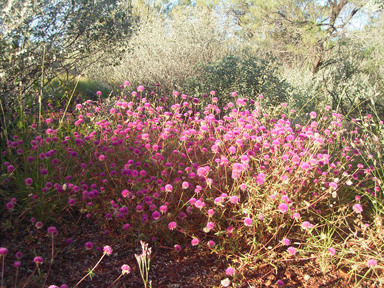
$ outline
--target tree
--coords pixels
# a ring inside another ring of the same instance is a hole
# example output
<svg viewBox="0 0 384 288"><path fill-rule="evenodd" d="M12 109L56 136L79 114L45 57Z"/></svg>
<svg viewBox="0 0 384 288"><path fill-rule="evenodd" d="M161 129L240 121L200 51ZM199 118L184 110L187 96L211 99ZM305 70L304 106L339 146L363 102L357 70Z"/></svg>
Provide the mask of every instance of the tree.
<svg viewBox="0 0 384 288"><path fill-rule="evenodd" d="M330 53L337 43L337 40L343 37L347 32L353 20L358 14L363 12L364 5L370 4L370 1L340 0L330 0L326 1L310 0L233 0L233 12L246 38L256 42L265 50L282 60L285 64L303 67L304 66L310 67L313 74L317 73L321 68L332 64L333 60L329 57Z"/></svg>
<svg viewBox="0 0 384 288"><path fill-rule="evenodd" d="M13 100L17 97L19 101L26 100L31 95L35 96L40 93L43 86L58 75L66 75L67 79L78 73L78 63L101 51L107 52L116 49L119 40L123 37L129 36L131 32L131 27L134 22L130 0L123 1L113 0L10 0L0 3L0 90L4 106L12 111L15 105Z"/></svg>

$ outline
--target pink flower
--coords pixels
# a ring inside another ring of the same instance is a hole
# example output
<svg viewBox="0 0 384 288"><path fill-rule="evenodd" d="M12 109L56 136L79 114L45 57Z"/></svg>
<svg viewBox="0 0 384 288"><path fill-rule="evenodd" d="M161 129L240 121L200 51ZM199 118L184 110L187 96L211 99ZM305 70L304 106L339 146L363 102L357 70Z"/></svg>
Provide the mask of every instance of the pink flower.
<svg viewBox="0 0 384 288"><path fill-rule="evenodd" d="M282 213L286 213L288 209L288 207L285 203L281 203L279 206L279 211Z"/></svg>
<svg viewBox="0 0 384 288"><path fill-rule="evenodd" d="M301 217L299 213L294 213L292 216L293 219L300 219L300 217Z"/></svg>
<svg viewBox="0 0 384 288"><path fill-rule="evenodd" d="M280 287L284 287L285 285L283 281L282 280L278 280L276 284Z"/></svg>
<svg viewBox="0 0 384 288"><path fill-rule="evenodd" d="M110 246L105 246L103 247L103 251L107 256L108 254L108 256L112 254L113 250Z"/></svg>
<svg viewBox="0 0 384 288"><path fill-rule="evenodd" d="M360 204L357 204L353 205L353 209L356 213L360 214L358 213L362 213L363 209L361 205Z"/></svg>
<svg viewBox="0 0 384 288"><path fill-rule="evenodd" d="M215 242L213 240L209 240L211 241L208 241L208 246L212 248L215 246Z"/></svg>
<svg viewBox="0 0 384 288"><path fill-rule="evenodd" d="M247 218L244 219L244 223L247 227L248 226L252 225L252 219L247 217Z"/></svg>
<svg viewBox="0 0 384 288"><path fill-rule="evenodd" d="M182 188L185 189L187 189L189 187L189 183L187 182L183 182L182 184Z"/></svg>
<svg viewBox="0 0 384 288"><path fill-rule="evenodd" d="M296 255L297 251L294 247L289 247L287 250L287 252L291 255Z"/></svg>
<svg viewBox="0 0 384 288"><path fill-rule="evenodd" d="M283 245L288 246L290 245L290 240L286 238L283 238L282 241Z"/></svg>
<svg viewBox="0 0 384 288"><path fill-rule="evenodd" d="M177 227L177 223L175 222L171 222L168 224L168 228L171 230L173 230Z"/></svg>
<svg viewBox="0 0 384 288"><path fill-rule="evenodd" d="M377 265L377 261L373 259L371 259L367 261L367 267L369 268L373 267Z"/></svg>
<svg viewBox="0 0 384 288"><path fill-rule="evenodd" d="M328 250L331 256L334 256L336 254L336 250L334 248L330 247L329 249L328 247Z"/></svg>
<svg viewBox="0 0 384 288"><path fill-rule="evenodd" d="M172 192L173 188L173 186L169 184L165 185L165 191L168 192Z"/></svg>
<svg viewBox="0 0 384 288"><path fill-rule="evenodd" d="M142 86L138 86L137 89L137 91L141 92L144 91L144 87Z"/></svg>
<svg viewBox="0 0 384 288"><path fill-rule="evenodd" d="M91 242L86 242L85 247L88 251L89 250L93 248L94 244Z"/></svg>
<svg viewBox="0 0 384 288"><path fill-rule="evenodd" d="M125 81L124 84L125 86L129 86L131 84L127 81Z"/></svg>
<svg viewBox="0 0 384 288"><path fill-rule="evenodd" d="M99 97L100 95L101 97L102 93L101 91L97 91L96 93Z"/></svg>
<svg viewBox="0 0 384 288"><path fill-rule="evenodd" d="M208 222L206 226L206 227L208 230L212 230L215 226L213 222Z"/></svg>
<svg viewBox="0 0 384 288"><path fill-rule="evenodd" d="M122 274L126 274L130 273L131 269L129 265L125 264L121 266ZM128 83L129 84L125 86L127 86L130 84Z"/></svg>
<svg viewBox="0 0 384 288"><path fill-rule="evenodd" d="M235 270L231 267L228 267L226 270L226 274L227 276L231 276L235 274Z"/></svg>
<svg viewBox="0 0 384 288"><path fill-rule="evenodd" d="M302 229L306 230L312 228L313 226L310 222L306 221L304 222L303 222L301 226L302 228Z"/></svg>
<svg viewBox="0 0 384 288"><path fill-rule="evenodd" d="M330 182L329 184L330 188L331 186L335 191L338 187L337 183L333 182Z"/></svg>
<svg viewBox="0 0 384 288"><path fill-rule="evenodd" d="M55 236L58 234L57 229L54 227L49 227L47 230L48 234Z"/></svg>
<svg viewBox="0 0 384 288"><path fill-rule="evenodd" d="M25 181L25 183L27 186L31 186L33 184L33 180L31 178L27 178Z"/></svg>
<svg viewBox="0 0 384 288"><path fill-rule="evenodd" d="M310 116L312 119L317 117L317 113L313 111L311 113L310 111Z"/></svg>
<svg viewBox="0 0 384 288"><path fill-rule="evenodd" d="M193 240L192 238L191 245L194 246L198 245L200 241L196 238L194 238Z"/></svg>
<svg viewBox="0 0 384 288"><path fill-rule="evenodd" d="M174 248L176 252L181 252L182 249L180 245L179 244L175 244L177 245L174 245Z"/></svg>
<svg viewBox="0 0 384 288"><path fill-rule="evenodd" d="M209 209L207 212L207 213L209 217L213 216L215 212L214 209Z"/></svg>
<svg viewBox="0 0 384 288"><path fill-rule="evenodd" d="M8 249L3 247L0 247L0 256L4 256L8 254Z"/></svg>
<svg viewBox="0 0 384 288"><path fill-rule="evenodd" d="M39 256L38 256L36 257L35 257L33 261L38 265L43 263L43 258Z"/></svg>
<svg viewBox="0 0 384 288"><path fill-rule="evenodd" d="M232 204L236 204L239 200L240 199L236 196L231 196L229 200Z"/></svg>

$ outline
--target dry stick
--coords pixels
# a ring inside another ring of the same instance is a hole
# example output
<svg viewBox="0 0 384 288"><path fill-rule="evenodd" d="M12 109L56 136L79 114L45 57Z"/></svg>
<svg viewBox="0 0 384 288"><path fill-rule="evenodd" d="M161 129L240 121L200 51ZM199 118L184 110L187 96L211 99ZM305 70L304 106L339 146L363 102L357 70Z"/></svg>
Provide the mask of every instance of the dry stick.
<svg viewBox="0 0 384 288"><path fill-rule="evenodd" d="M66 114L68 108L72 98L73 98L74 93L80 80L81 75L83 73L80 73L80 75L77 76L77 80L75 86L73 90L70 98L66 106L62 119L60 121L59 130L62 126L62 123Z"/></svg>
<svg viewBox="0 0 384 288"><path fill-rule="evenodd" d="M40 91L38 100L39 106L39 111L38 124L39 130L41 127L41 104L42 96L44 81L44 73L45 55L45 44L43 50L42 68L42 73L40 87Z"/></svg>

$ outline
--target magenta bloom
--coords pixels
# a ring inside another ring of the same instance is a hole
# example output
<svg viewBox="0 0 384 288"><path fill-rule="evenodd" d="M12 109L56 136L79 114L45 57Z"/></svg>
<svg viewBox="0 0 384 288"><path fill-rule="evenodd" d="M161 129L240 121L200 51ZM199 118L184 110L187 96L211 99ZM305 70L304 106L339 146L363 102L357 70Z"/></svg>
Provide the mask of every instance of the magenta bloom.
<svg viewBox="0 0 384 288"><path fill-rule="evenodd" d="M12 210L14 207L14 203L12 202L8 202L6 206L6 207L8 210Z"/></svg>
<svg viewBox="0 0 384 288"><path fill-rule="evenodd" d="M101 97L102 93L101 91L97 91L96 93L99 97L100 95Z"/></svg>
<svg viewBox="0 0 384 288"><path fill-rule="evenodd" d="M14 268L15 267L17 268L21 266L21 263L19 262L15 262L14 264Z"/></svg>
<svg viewBox="0 0 384 288"><path fill-rule="evenodd" d="M125 86L129 86L131 84L127 81L125 81L124 84Z"/></svg>
<svg viewBox="0 0 384 288"><path fill-rule="evenodd" d="M182 184L182 188L185 189L187 189L189 187L189 183L187 182L183 182Z"/></svg>
<svg viewBox="0 0 384 288"><path fill-rule="evenodd" d="M27 186L31 186L33 184L33 180L31 178L27 178L25 181L25 183Z"/></svg>
<svg viewBox="0 0 384 288"><path fill-rule="evenodd" d="M35 257L33 261L38 265L43 263L43 258L39 256L38 256L36 257Z"/></svg>
<svg viewBox="0 0 384 288"><path fill-rule="evenodd" d="M247 227L248 226L252 225L252 219L247 217L247 218L244 219L244 223Z"/></svg>
<svg viewBox="0 0 384 288"><path fill-rule="evenodd" d="M367 267L369 268L373 267L377 265L377 261L373 259L371 259L367 261Z"/></svg>
<svg viewBox="0 0 384 288"><path fill-rule="evenodd" d="M215 226L213 222L208 222L206 226L206 227L208 230L212 230Z"/></svg>
<svg viewBox="0 0 384 288"><path fill-rule="evenodd" d="M182 249L180 245L176 244L174 247L175 251L177 252L181 252Z"/></svg>
<svg viewBox="0 0 384 288"><path fill-rule="evenodd" d="M215 242L213 240L209 240L211 241L208 241L208 247L209 245L212 249L215 245Z"/></svg>
<svg viewBox="0 0 384 288"><path fill-rule="evenodd" d="M236 196L231 196L229 200L232 204L236 204L239 200L240 199Z"/></svg>
<svg viewBox="0 0 384 288"><path fill-rule="evenodd" d="M283 238L282 241L283 245L288 246L290 245L290 240L286 238Z"/></svg>
<svg viewBox="0 0 384 288"><path fill-rule="evenodd" d="M172 192L173 188L173 186L169 184L165 185L165 191L168 192Z"/></svg>
<svg viewBox="0 0 384 288"><path fill-rule="evenodd" d="M47 230L48 234L55 236L58 234L57 229L54 227L49 227Z"/></svg>
<svg viewBox="0 0 384 288"><path fill-rule="evenodd" d="M328 250L331 256L334 256L336 254L336 250L334 248L330 247L329 249L328 247Z"/></svg>
<svg viewBox="0 0 384 288"><path fill-rule="evenodd" d="M278 280L276 284L280 287L284 287L285 285L283 281L282 280Z"/></svg>
<svg viewBox="0 0 384 288"><path fill-rule="evenodd" d="M226 274L227 276L231 276L235 274L235 270L231 267L228 267L226 270Z"/></svg>
<svg viewBox="0 0 384 288"><path fill-rule="evenodd" d="M177 227L177 223L175 222L171 222L168 224L168 228L171 230L173 230Z"/></svg>
<svg viewBox="0 0 384 288"><path fill-rule="evenodd" d="M297 251L294 247L289 247L287 250L287 252L291 255L296 255Z"/></svg>
<svg viewBox="0 0 384 288"><path fill-rule="evenodd" d="M288 207L285 203L281 203L279 206L279 211L282 213L286 213L288 209Z"/></svg>
<svg viewBox="0 0 384 288"><path fill-rule="evenodd" d="M91 242L86 242L85 247L88 251L89 250L93 248L94 244Z"/></svg>
<svg viewBox="0 0 384 288"><path fill-rule="evenodd" d="M144 91L144 87L142 86L138 86L137 89L137 91L141 92Z"/></svg>
<svg viewBox="0 0 384 288"><path fill-rule="evenodd" d="M196 238L194 238L193 240L192 238L191 245L194 246L198 245L200 241Z"/></svg>
<svg viewBox="0 0 384 288"><path fill-rule="evenodd" d="M8 249L4 248L5 247L0 247L0 256L4 256L8 254Z"/></svg>
<svg viewBox="0 0 384 288"><path fill-rule="evenodd" d="M131 269L129 265L125 264L121 266L122 274L126 274L130 273Z"/></svg>
<svg viewBox="0 0 384 288"><path fill-rule="evenodd" d="M356 213L360 214L358 213L362 213L363 209L361 205L360 204L357 204L353 205L353 209Z"/></svg>
<svg viewBox="0 0 384 288"><path fill-rule="evenodd" d="M331 186L335 191L338 187L337 183L333 182L330 182L329 184L330 188Z"/></svg>
<svg viewBox="0 0 384 288"><path fill-rule="evenodd" d="M301 227L305 230L312 228L313 226L310 222L306 221L302 223Z"/></svg>
<svg viewBox="0 0 384 288"><path fill-rule="evenodd" d="M317 117L317 113L313 111L311 112L310 113L310 117L312 118L316 118Z"/></svg>
<svg viewBox="0 0 384 288"><path fill-rule="evenodd" d="M113 250L110 246L104 246L103 248L103 252L108 255L108 256L112 254Z"/></svg>

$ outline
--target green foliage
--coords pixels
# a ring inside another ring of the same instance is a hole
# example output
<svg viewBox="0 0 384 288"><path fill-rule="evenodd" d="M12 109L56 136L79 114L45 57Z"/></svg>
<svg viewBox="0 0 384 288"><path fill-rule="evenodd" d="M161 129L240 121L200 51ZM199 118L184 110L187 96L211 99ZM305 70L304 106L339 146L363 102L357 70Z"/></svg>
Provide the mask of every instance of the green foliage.
<svg viewBox="0 0 384 288"><path fill-rule="evenodd" d="M273 64L273 59L261 59L255 56L241 56L229 55L202 67L202 71L200 75L187 79L184 85L188 96L199 96L212 90L215 91L219 101L219 107L223 107L223 105L231 101L232 97L232 92L237 92L240 97L245 97L249 99L255 99L260 94L265 94L269 105L276 105L287 100L287 93L285 92L289 85L284 80L280 80L277 74L277 70Z"/></svg>

